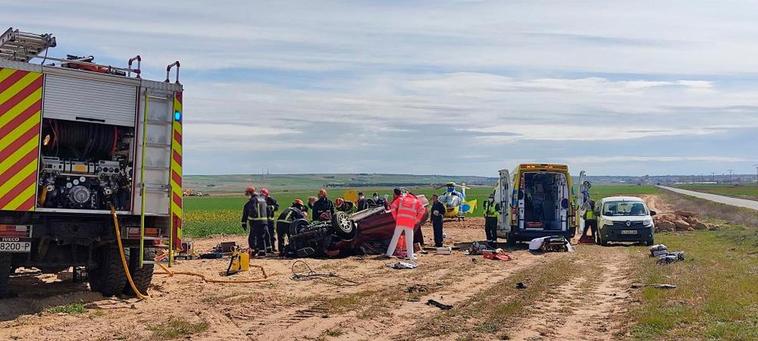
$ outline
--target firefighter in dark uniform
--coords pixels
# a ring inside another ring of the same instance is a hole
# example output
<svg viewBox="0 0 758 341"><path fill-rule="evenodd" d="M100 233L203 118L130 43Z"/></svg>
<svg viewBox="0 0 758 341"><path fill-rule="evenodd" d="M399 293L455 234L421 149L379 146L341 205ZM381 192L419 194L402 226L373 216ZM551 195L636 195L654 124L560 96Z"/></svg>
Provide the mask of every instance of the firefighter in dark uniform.
<svg viewBox="0 0 758 341"><path fill-rule="evenodd" d="M322 188L319 192L317 201L313 203L312 208L313 215L312 218L315 221L331 221L332 217L334 216L335 208L334 204L328 199L326 190Z"/></svg>
<svg viewBox="0 0 758 341"><path fill-rule="evenodd" d="M284 237L289 235L289 229L292 223L297 220L306 218L306 214L303 209L305 208L302 199L296 199L291 206L285 209L278 217L276 227L278 245L279 255L284 256L285 254Z"/></svg>
<svg viewBox="0 0 758 341"><path fill-rule="evenodd" d="M499 204L495 202L494 193L489 196L489 198L483 204L484 213L485 221L485 233L488 245L495 246L497 239L497 224L499 212Z"/></svg>
<svg viewBox="0 0 758 341"><path fill-rule="evenodd" d="M264 255L272 250L268 240L265 237L267 229L268 221L267 215L268 211L265 199L264 197L255 192L255 188L251 186L246 189L245 194L250 197L243 209L242 222L242 230L249 231L248 242L251 249L255 251L259 255Z"/></svg>
<svg viewBox="0 0 758 341"><path fill-rule="evenodd" d="M273 249L276 245L276 234L274 221L275 213L279 208L277 200L270 196L270 191L266 188L262 188L261 193L265 198L267 204L268 214L268 218L267 225L268 223L268 228L266 232L266 236L269 240L271 246ZM275 253L276 249L273 250Z"/></svg>
<svg viewBox="0 0 758 341"><path fill-rule="evenodd" d="M443 223L445 211L445 206L438 200L438 195L434 194L432 197L431 218L433 229L435 247L442 247L444 240Z"/></svg>
<svg viewBox="0 0 758 341"><path fill-rule="evenodd" d="M359 192L358 195L357 207L357 211L361 211L366 209L369 207L369 203L365 196L363 192Z"/></svg>

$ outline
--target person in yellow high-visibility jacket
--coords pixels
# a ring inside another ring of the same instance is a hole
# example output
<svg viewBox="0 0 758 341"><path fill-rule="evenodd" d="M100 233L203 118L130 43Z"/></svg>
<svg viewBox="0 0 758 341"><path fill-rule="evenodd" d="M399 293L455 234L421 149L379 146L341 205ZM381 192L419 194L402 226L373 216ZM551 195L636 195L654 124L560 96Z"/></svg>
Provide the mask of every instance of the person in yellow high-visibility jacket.
<svg viewBox="0 0 758 341"><path fill-rule="evenodd" d="M595 208L595 202L591 199L589 202L589 208L584 213L583 218L585 222L585 227L580 238L581 239L587 235L587 231L591 229L593 238L597 235L597 221L594 210Z"/></svg>
<svg viewBox="0 0 758 341"><path fill-rule="evenodd" d="M494 194L491 194L487 200L483 204L484 213L485 221L485 233L488 244L492 247L494 247L497 241L497 224L499 212L499 204L495 202L494 198Z"/></svg>

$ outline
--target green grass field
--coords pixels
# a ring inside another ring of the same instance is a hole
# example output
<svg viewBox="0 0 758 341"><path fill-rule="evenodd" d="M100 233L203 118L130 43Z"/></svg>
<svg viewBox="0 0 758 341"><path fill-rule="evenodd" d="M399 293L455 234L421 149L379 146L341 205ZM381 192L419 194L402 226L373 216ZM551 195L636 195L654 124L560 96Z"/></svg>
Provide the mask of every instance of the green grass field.
<svg viewBox="0 0 758 341"><path fill-rule="evenodd" d="M718 339L751 340L758 338L758 293L756 289L755 272L758 268L755 252L758 238L754 227L735 226L731 225L719 231L699 231L688 233L657 233L656 241L665 244L672 250L685 250L686 261L665 266L656 266L646 254L639 257L639 262L635 264L642 283L670 283L678 286L673 290L663 290L649 287L642 290L642 304L632 310L631 314L637 323L631 330L635 338L646 340Z"/></svg>
<svg viewBox="0 0 758 341"><path fill-rule="evenodd" d="M189 237L202 237L219 234L240 234L244 233L240 226L241 211L246 199L242 194L237 196L185 197L185 235ZM614 195L633 195L657 193L658 189L652 186L620 185L596 185L591 188L592 197L597 200L602 197ZM298 197L306 201L308 197L316 194L316 190L284 190L272 192L272 196L277 199L282 208L287 207ZM481 203L492 193L492 188L484 187L475 187L467 190L467 200L477 200L479 204L472 215L477 216L482 214ZM429 199L433 193L443 193L444 189L436 190L430 187L408 188L412 192L426 195ZM362 188L355 191L362 191L369 196L374 192L391 195L391 188ZM331 200L344 195L346 190L336 190L332 189L329 196Z"/></svg>
<svg viewBox="0 0 758 341"><path fill-rule="evenodd" d="M758 259L755 254L758 249L758 213L748 209L731 207L686 196L665 192L660 195L665 202L683 210L697 211L700 218L707 222L721 226L719 230L712 231L672 232L656 233L656 242L665 244L670 250L684 250L686 261L665 265L653 265L653 261L646 250L628 249L639 260L632 265L640 283L646 284L657 283L675 284L677 288L670 291L647 287L640 294L641 303L630 310L630 318L636 322L631 331L634 338L644 340L676 340L703 339L758 340L758 292L755 279L758 272Z"/></svg>
<svg viewBox="0 0 758 341"><path fill-rule="evenodd" d="M676 187L689 190L709 193L752 200L758 200L758 184L741 184L737 185L719 184L685 184L683 185L677 185Z"/></svg>

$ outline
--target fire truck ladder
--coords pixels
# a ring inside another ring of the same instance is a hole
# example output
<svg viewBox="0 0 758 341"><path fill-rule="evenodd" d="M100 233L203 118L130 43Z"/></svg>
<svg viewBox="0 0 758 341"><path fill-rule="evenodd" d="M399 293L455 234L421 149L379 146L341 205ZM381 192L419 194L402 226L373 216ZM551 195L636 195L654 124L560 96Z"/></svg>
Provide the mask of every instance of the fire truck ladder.
<svg viewBox="0 0 758 341"><path fill-rule="evenodd" d="M145 236L145 223L146 207L149 206L147 199L147 193L151 192L168 193L170 199L171 187L169 178L170 170L170 166L146 166L146 156L157 150L171 150L171 143L149 142L146 131L171 131L172 119L166 120L151 119L149 112L156 109L151 109L153 105L170 102L171 98L152 94L145 90L144 97L144 110L142 120L142 139L139 146L141 148L140 185L141 196L140 227L140 243L139 266L146 264L156 264L153 260L144 258L145 244L146 240L155 240L159 238ZM145 171L161 172L165 174L165 178L168 183L149 183L145 178ZM169 228L168 257L169 266L173 266L174 260L174 233L173 228ZM155 107L163 107L159 105Z"/></svg>
<svg viewBox="0 0 758 341"><path fill-rule="evenodd" d="M0 37L0 58L14 61L25 62L29 62L38 55L51 47L56 47L56 39L50 34L37 34L19 31L10 27Z"/></svg>

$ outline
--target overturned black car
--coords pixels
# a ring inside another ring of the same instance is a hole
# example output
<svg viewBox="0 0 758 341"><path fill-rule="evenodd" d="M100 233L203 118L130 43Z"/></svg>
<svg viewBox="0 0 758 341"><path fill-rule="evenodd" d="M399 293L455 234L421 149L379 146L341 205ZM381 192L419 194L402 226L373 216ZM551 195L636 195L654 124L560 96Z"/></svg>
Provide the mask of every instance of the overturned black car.
<svg viewBox="0 0 758 341"><path fill-rule="evenodd" d="M304 219L296 220L290 226L289 234L285 247L285 256L290 257L336 257L352 255L377 254L385 252L394 233L395 221L390 212L384 206L370 208L351 214L338 211L334 214L331 221L317 221L309 222ZM427 212L414 230L414 240L423 241L420 227L425 223L428 218ZM429 203L425 196L417 195L426 208Z"/></svg>

